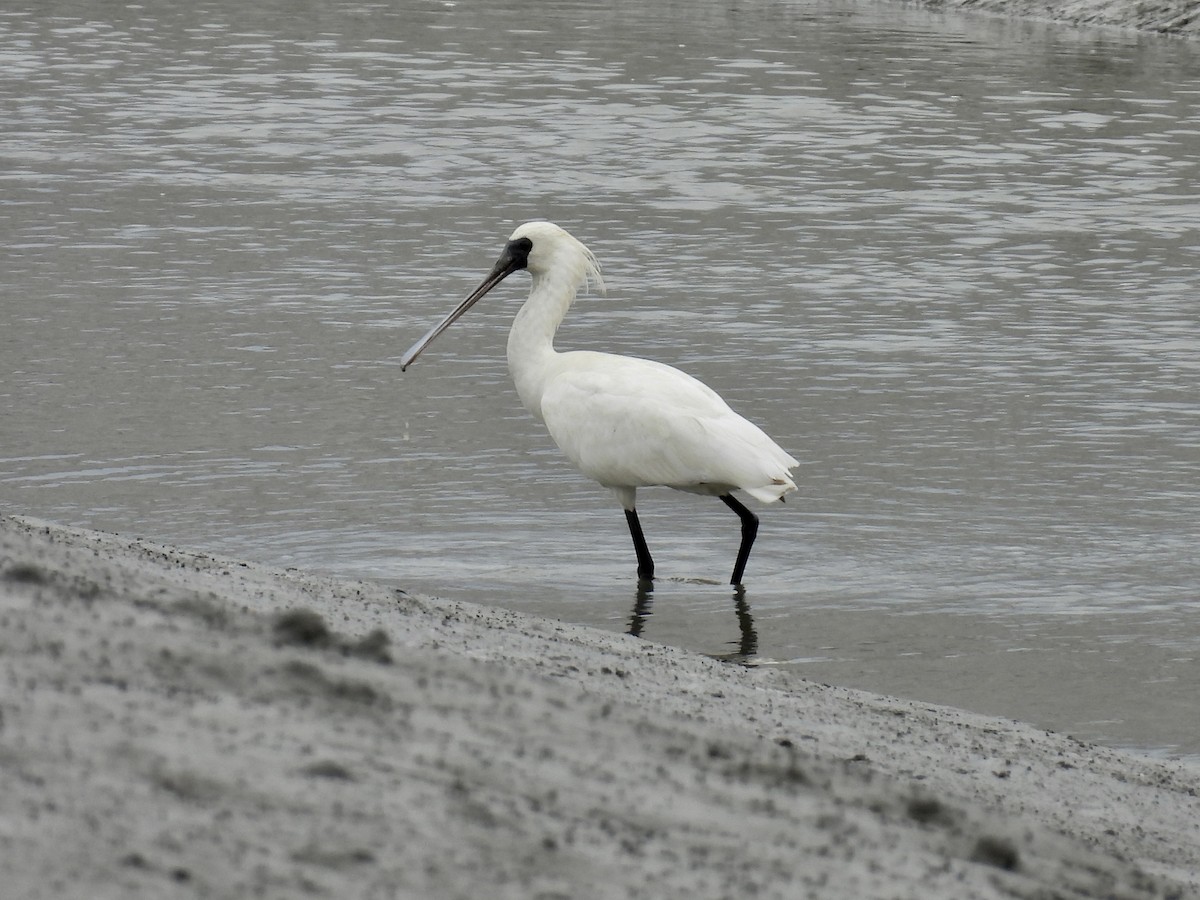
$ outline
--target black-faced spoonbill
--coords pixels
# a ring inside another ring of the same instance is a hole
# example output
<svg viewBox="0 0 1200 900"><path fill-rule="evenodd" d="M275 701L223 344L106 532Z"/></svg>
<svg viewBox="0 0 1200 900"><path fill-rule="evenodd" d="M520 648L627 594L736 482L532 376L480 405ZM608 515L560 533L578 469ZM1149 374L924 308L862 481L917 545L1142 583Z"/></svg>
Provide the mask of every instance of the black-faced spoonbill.
<svg viewBox="0 0 1200 900"><path fill-rule="evenodd" d="M552 341L579 289L590 282L603 287L598 264L589 249L559 226L541 220L521 225L513 232L498 261L479 287L403 355L400 368L406 369L434 339L512 272L526 268L532 276L532 291L516 316L507 344L507 362L523 405L544 423L557 445L581 472L614 491L625 512L637 556L639 579L652 580L655 568L634 506L637 487L664 486L687 492L717 496L741 518L741 543L730 583L739 586L758 529L758 517L731 494L739 488L763 503L779 500L796 488L789 471L798 463L759 428L733 411L716 392L692 377L672 367L649 360L591 351L556 352Z"/></svg>

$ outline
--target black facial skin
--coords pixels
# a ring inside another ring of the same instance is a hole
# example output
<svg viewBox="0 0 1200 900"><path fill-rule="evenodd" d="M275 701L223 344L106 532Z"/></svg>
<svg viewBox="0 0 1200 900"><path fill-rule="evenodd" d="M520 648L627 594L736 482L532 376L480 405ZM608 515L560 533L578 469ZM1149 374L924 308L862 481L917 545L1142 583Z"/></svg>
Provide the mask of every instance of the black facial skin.
<svg viewBox="0 0 1200 900"><path fill-rule="evenodd" d="M500 261L507 261L507 267L511 271L527 268L528 258L533 246L531 239L522 237L508 242Z"/></svg>

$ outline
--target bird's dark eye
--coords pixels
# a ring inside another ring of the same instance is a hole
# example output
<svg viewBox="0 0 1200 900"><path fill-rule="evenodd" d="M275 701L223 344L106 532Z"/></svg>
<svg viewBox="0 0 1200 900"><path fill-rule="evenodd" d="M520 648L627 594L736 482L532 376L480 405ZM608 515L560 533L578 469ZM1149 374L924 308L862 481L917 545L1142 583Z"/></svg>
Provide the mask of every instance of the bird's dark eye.
<svg viewBox="0 0 1200 900"><path fill-rule="evenodd" d="M506 249L506 254L511 261L513 267L522 269L527 267L528 263L528 258L533 246L532 240L526 237L522 237L508 242Z"/></svg>

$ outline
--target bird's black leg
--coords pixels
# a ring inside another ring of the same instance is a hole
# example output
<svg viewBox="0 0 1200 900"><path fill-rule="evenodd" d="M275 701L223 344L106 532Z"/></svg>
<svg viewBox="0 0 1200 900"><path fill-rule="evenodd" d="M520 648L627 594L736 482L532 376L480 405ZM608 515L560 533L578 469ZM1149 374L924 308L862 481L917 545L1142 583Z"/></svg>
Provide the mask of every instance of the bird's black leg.
<svg viewBox="0 0 1200 900"><path fill-rule="evenodd" d="M741 523L741 542L730 584L741 585L744 572L758 528L759 520L756 514L746 507L731 494L720 495L720 499L739 516Z"/></svg>
<svg viewBox="0 0 1200 900"><path fill-rule="evenodd" d="M654 563L645 540L636 509L626 509L625 514L634 545L638 563L637 573L640 580L649 581L653 579L654 573Z"/></svg>

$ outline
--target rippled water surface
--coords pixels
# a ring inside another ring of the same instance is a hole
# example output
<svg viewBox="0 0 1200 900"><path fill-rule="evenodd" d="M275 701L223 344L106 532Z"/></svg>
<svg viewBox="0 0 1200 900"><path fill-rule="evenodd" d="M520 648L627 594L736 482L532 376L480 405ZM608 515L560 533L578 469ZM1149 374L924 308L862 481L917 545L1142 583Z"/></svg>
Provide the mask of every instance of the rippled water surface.
<svg viewBox="0 0 1200 900"><path fill-rule="evenodd" d="M902 5L811 2L749 4L460 2L241 4L200 2L117 6L72 2L0 12L2 294L0 492L2 509L283 564L389 579L409 590L489 602L623 631L634 617L643 637L790 666L808 677L1008 715L1115 744L1200 758L1200 323L1200 66L1188 42L918 12ZM557 343L657 357L705 379L802 461L789 504L765 510L740 616L725 585L737 544L737 521L715 500L646 489L639 507L662 576L649 607L637 602L625 520L608 493L577 476L518 402L503 365L505 331L526 285L511 278L400 377L397 355L480 280L515 223L540 216L560 221L588 244L604 263L609 294L579 300Z"/></svg>

